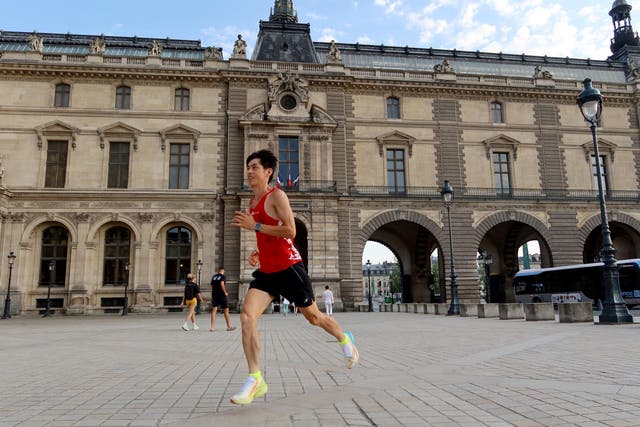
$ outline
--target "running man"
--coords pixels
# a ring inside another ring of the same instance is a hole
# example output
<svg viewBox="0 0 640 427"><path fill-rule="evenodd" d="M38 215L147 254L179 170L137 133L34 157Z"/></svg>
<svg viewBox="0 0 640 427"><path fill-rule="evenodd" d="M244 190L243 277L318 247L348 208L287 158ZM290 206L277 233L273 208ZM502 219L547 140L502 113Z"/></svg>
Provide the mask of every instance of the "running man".
<svg viewBox="0 0 640 427"><path fill-rule="evenodd" d="M239 392L232 396L231 402L237 404L249 404L256 398L266 394L268 387L262 375L259 362L260 340L257 323L261 315L273 299L281 295L295 304L310 324L320 327L335 337L340 344L346 361L347 368L352 369L358 361L359 355L353 341L353 336L348 332L343 332L337 320L320 312L316 303L311 283L299 253L292 243L296 233L294 217L287 195L281 189L268 187L277 168L277 158L269 150L260 150L249 155L246 161L248 182L253 191L249 212L236 211L231 225L256 232L258 249L252 252L248 259L249 265L260 268L253 273L255 279L251 283L243 304L241 318L243 346L249 370L249 375Z"/></svg>

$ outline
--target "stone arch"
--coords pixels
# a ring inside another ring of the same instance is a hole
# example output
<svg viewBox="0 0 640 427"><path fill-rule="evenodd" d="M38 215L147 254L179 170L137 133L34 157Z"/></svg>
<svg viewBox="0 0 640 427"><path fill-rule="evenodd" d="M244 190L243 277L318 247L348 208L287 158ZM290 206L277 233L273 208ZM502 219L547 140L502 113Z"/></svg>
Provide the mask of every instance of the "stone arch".
<svg viewBox="0 0 640 427"><path fill-rule="evenodd" d="M609 215L609 226L612 242L616 250L616 259L635 258L640 257L640 221L626 213L614 212ZM598 259L602 243L601 224L601 219L599 213L592 216L579 227L577 234L579 243L582 248L582 258L583 262L592 262Z"/></svg>
<svg viewBox="0 0 640 427"><path fill-rule="evenodd" d="M476 241L480 242L485 234L493 227L502 223L507 222L515 221L523 223L531 227L542 236L545 241L550 242L549 227L536 218L525 212L519 211L501 211L490 215L482 220L474 227L476 231Z"/></svg>
<svg viewBox="0 0 640 427"><path fill-rule="evenodd" d="M108 216L98 221L92 225L87 234L87 242L95 241L99 232L102 228L108 224L112 224L115 226L119 224L124 224L131 230L133 234L133 238L135 242L139 242L141 238L141 231L135 221L126 216L120 215L116 218Z"/></svg>
<svg viewBox="0 0 640 427"><path fill-rule="evenodd" d="M78 233L76 228L72 222L65 218L56 214L52 215L42 215L32 220L25 228L21 236L21 242L27 242L33 238L33 233L38 229L46 225L50 225L57 223L65 227L69 233L70 242L78 242Z"/></svg>
<svg viewBox="0 0 640 427"><path fill-rule="evenodd" d="M203 231L199 225L199 224L194 221L190 218L186 217L179 215L181 216L175 217L177 216L166 217L157 222L154 226L151 233L150 237L150 241L159 241L162 237L160 234L162 230L168 226L175 226L186 225L190 227L193 231L195 236L195 241L202 243L203 241Z"/></svg>
<svg viewBox="0 0 640 427"><path fill-rule="evenodd" d="M388 223L399 221L406 221L413 222L425 228L436 237L437 240L440 241L443 233L443 226L435 222L431 219L417 212L408 210L400 210L399 209L382 212L369 219L363 226L360 233L358 242L362 249L369 237L378 229Z"/></svg>
<svg viewBox="0 0 640 427"><path fill-rule="evenodd" d="M590 233L601 225L601 218L599 213L593 215L589 220L585 221L583 225L579 228L577 235L579 239L578 243L583 247ZM609 221L615 221L626 225L632 228L640 234L640 221L629 215L621 212L617 212L609 216Z"/></svg>
<svg viewBox="0 0 640 427"><path fill-rule="evenodd" d="M424 214L414 211L402 209L383 211L365 221L356 237L353 250L363 254L367 240L376 241L386 246L395 254L400 270L403 301L412 302L428 302L434 299L429 293L429 279L431 266L429 255L434 247L441 251L442 247L441 242L444 236L443 226Z"/></svg>

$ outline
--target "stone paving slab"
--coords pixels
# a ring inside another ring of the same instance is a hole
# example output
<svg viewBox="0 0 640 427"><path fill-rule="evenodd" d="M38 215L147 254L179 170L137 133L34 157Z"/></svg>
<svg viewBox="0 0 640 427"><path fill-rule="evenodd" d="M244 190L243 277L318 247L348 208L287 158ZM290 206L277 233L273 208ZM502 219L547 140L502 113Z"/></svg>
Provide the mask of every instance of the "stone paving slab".
<svg viewBox="0 0 640 427"><path fill-rule="evenodd" d="M240 330L208 332L207 315L200 315L201 331L179 331L182 318L176 314L47 318L21 317L0 321L0 426L399 426L640 426L640 325L561 324L553 321L533 322L403 313L335 313L341 324L354 332L362 360L356 369L346 370L337 342L321 330L307 324L301 316L264 315L260 322L263 352L262 363L270 393L243 408L229 403L229 398L240 387L247 373L242 351ZM233 314L232 323L239 325L238 314Z"/></svg>

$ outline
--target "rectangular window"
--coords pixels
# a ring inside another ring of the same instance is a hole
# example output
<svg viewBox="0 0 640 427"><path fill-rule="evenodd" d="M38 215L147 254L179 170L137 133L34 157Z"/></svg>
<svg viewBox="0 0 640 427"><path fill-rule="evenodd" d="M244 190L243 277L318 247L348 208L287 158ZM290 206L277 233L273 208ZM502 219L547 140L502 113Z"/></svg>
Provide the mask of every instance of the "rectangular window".
<svg viewBox="0 0 640 427"><path fill-rule="evenodd" d="M493 155L494 183L494 187L498 195L511 195L510 176L509 153L503 152L494 152Z"/></svg>
<svg viewBox="0 0 640 427"><path fill-rule="evenodd" d="M387 149L387 182L389 193L406 193L405 172L405 155L403 149Z"/></svg>
<svg viewBox="0 0 640 427"><path fill-rule="evenodd" d="M56 85L55 89L55 93L54 106L57 107L69 107L70 103L70 85L62 83Z"/></svg>
<svg viewBox="0 0 640 427"><path fill-rule="evenodd" d="M175 111L189 111L190 107L190 90L185 88L179 88L175 90Z"/></svg>
<svg viewBox="0 0 640 427"><path fill-rule="evenodd" d="M608 193L608 174L606 164L606 156L600 154L600 166L602 181L601 179L603 195ZM592 155L591 157L592 167L593 182L595 189L598 189L598 177L596 165L596 156Z"/></svg>
<svg viewBox="0 0 640 427"><path fill-rule="evenodd" d="M130 109L131 95L131 88L127 86L119 86L116 90L116 100L115 109Z"/></svg>
<svg viewBox="0 0 640 427"><path fill-rule="evenodd" d="M503 119L502 106L500 103L494 102L495 103L491 103L491 117L492 123L503 123L504 121Z"/></svg>
<svg viewBox="0 0 640 427"><path fill-rule="evenodd" d="M399 99L395 97L391 97L387 98L387 118L392 119L400 119L400 108Z"/></svg>
<svg viewBox="0 0 640 427"><path fill-rule="evenodd" d="M187 189L189 182L190 154L190 144L170 144L170 159L169 182L169 189Z"/></svg>
<svg viewBox="0 0 640 427"><path fill-rule="evenodd" d="M64 188L65 184L67 160L68 141L47 141L47 154L45 178L45 187L54 188Z"/></svg>
<svg viewBox="0 0 640 427"><path fill-rule="evenodd" d="M130 151L130 144L127 142L110 142L108 178L108 188L127 188L128 186L129 163Z"/></svg>
<svg viewBox="0 0 640 427"><path fill-rule="evenodd" d="M299 165L299 142L298 137L292 136L281 136L279 139L279 159L278 182L283 189L298 189L300 172Z"/></svg>

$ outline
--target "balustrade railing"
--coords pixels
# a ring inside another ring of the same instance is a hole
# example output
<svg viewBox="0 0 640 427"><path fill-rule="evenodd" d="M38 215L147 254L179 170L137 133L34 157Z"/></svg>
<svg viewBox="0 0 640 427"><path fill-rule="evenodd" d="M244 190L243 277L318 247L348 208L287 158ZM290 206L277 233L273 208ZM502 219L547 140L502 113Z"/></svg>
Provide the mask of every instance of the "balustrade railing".
<svg viewBox="0 0 640 427"><path fill-rule="evenodd" d="M597 201L598 197L597 190L563 189L544 188L536 189L504 189L467 187L456 189L455 199L481 199L508 200L512 199L527 200L557 200L561 201L568 200L592 200ZM353 186L348 189L351 196L367 197L410 198L425 198L432 199L441 197L440 187L414 187L410 186L404 187L382 186ZM612 190L605 193L606 200L625 202L640 202L640 191L624 190Z"/></svg>

